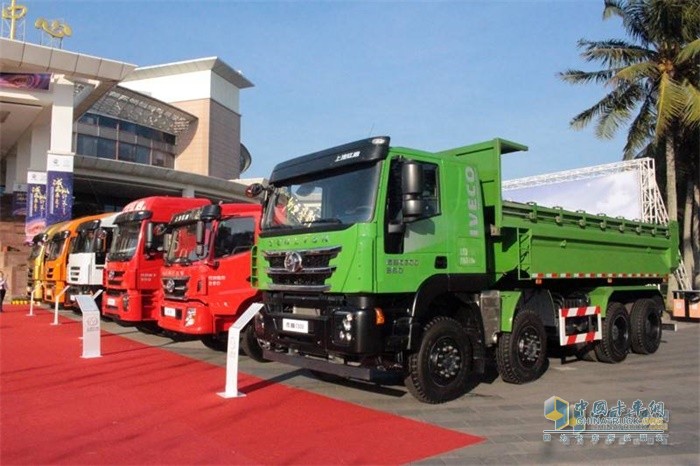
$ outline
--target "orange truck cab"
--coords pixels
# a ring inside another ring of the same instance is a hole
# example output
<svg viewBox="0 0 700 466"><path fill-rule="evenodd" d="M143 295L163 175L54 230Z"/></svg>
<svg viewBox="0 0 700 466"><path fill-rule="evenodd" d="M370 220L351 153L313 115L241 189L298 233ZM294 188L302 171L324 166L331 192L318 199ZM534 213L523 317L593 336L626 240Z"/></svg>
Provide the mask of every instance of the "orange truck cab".
<svg viewBox="0 0 700 466"><path fill-rule="evenodd" d="M169 232L163 268L161 273L162 297L160 312L158 319L159 327L174 338L199 338L208 347L223 351L227 345L229 328L251 303L259 300L260 295L250 284L251 251L259 229L261 206L252 204L231 203L204 206L174 215L168 227ZM253 359L262 360L262 352L253 331L253 326L249 325L243 333L242 348Z"/></svg>
<svg viewBox="0 0 700 466"><path fill-rule="evenodd" d="M163 262L163 236L166 226L174 214L192 208L210 204L209 200L205 199L162 196L151 196L134 201L126 206L114 221L116 228L105 267L104 282L104 296L102 300L102 313L121 324L134 325L150 328L156 328L160 309L158 294L161 286L160 275Z"/></svg>
<svg viewBox="0 0 700 466"><path fill-rule="evenodd" d="M44 290L43 301L47 303L55 303L57 298L59 306L68 307L73 306L67 295L67 273L69 253L71 249L71 245L78 233L79 226L84 223L103 218L110 214L99 214L97 215L83 217L65 222L60 229L52 234L48 239L45 246L45 251L43 277Z"/></svg>

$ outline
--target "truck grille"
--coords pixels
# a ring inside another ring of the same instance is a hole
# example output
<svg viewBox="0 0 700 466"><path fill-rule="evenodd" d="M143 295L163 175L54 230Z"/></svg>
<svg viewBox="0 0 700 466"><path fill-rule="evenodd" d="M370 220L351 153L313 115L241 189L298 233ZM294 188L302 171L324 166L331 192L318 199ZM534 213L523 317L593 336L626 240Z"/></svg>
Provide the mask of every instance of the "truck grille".
<svg viewBox="0 0 700 466"><path fill-rule="evenodd" d="M69 273L69 280L72 282L76 282L79 280L80 276L80 267L71 267Z"/></svg>
<svg viewBox="0 0 700 466"><path fill-rule="evenodd" d="M109 286L113 286L117 287L121 286L123 281L125 272L121 271L110 270L107 274L107 283Z"/></svg>
<svg viewBox="0 0 700 466"><path fill-rule="evenodd" d="M165 298L170 299L185 299L189 277L162 277L162 286Z"/></svg>
<svg viewBox="0 0 700 466"><path fill-rule="evenodd" d="M264 258L268 261L269 267L265 270L272 280L271 290L327 291L331 287L324 282L335 272L336 267L330 265L330 261L341 251L341 247L332 247L306 250L290 251L280 251L264 252Z"/></svg>

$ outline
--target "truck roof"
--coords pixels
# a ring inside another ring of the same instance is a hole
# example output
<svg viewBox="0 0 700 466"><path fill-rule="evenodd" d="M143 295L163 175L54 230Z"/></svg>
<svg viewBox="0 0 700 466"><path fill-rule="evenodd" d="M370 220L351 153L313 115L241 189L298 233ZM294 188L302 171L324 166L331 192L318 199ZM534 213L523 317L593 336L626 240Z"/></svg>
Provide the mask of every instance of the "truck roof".
<svg viewBox="0 0 700 466"><path fill-rule="evenodd" d="M148 218L156 222L169 222L173 214L197 207L211 204L210 200L202 198L190 198L167 196L152 196L136 200L126 205L119 216L114 222L118 223L132 217L135 219L134 215L141 213L141 219ZM123 215L125 214L135 214L133 215Z"/></svg>

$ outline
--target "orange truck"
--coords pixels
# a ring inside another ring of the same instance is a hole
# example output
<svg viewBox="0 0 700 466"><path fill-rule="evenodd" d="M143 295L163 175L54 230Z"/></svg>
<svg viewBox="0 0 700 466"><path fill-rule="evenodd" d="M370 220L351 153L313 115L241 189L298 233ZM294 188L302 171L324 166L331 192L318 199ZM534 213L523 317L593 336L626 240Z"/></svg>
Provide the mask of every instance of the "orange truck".
<svg viewBox="0 0 700 466"><path fill-rule="evenodd" d="M240 315L254 302L260 300L260 293L250 285L251 251L259 229L261 210L260 205L235 203L204 206L174 215L168 227L169 233L161 276L162 286L161 312L158 319L159 327L175 339L199 338L208 348L225 351L228 341L227 331ZM241 346L251 358L262 362L262 351L255 336L253 326L249 324L242 334Z"/></svg>
<svg viewBox="0 0 700 466"><path fill-rule="evenodd" d="M153 196L136 200L125 206L121 213L114 221L116 228L105 267L104 294L102 301L102 313L123 325L134 325L145 330L156 330L160 308L158 297L161 286L160 274L163 263L163 239L166 227L174 214L189 209L210 204L207 199L160 196Z"/></svg>
<svg viewBox="0 0 700 466"><path fill-rule="evenodd" d="M67 278L68 260L72 242L74 241L78 234L79 229L82 224L101 219L109 214L104 213L91 216L83 217L65 222L61 227L48 238L45 247L45 253L43 269L43 277L42 281L44 290L43 301L47 303L53 303L58 302L59 306L70 307L73 305L68 297L67 290Z"/></svg>

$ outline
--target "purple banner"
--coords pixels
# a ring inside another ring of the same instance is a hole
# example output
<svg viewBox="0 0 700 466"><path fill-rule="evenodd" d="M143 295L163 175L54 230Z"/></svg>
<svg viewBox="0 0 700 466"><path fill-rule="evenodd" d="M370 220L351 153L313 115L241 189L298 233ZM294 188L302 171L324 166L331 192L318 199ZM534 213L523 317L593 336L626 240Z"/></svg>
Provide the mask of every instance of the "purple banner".
<svg viewBox="0 0 700 466"><path fill-rule="evenodd" d="M73 202L73 172L63 172L49 171L47 174L47 200L48 204L46 221L47 225L51 225L60 222L66 221L71 219Z"/></svg>
<svg viewBox="0 0 700 466"><path fill-rule="evenodd" d="M48 90L50 85L51 74L37 73L0 73L0 88L27 89L44 90Z"/></svg>
<svg viewBox="0 0 700 466"><path fill-rule="evenodd" d="M25 216L27 211L26 209L27 205L27 191L14 191L12 201L12 216Z"/></svg>
<svg viewBox="0 0 700 466"><path fill-rule="evenodd" d="M27 196L25 226L25 241L29 244L36 235L43 232L47 226L46 221L47 206L46 187L46 173L29 171L27 179Z"/></svg>

